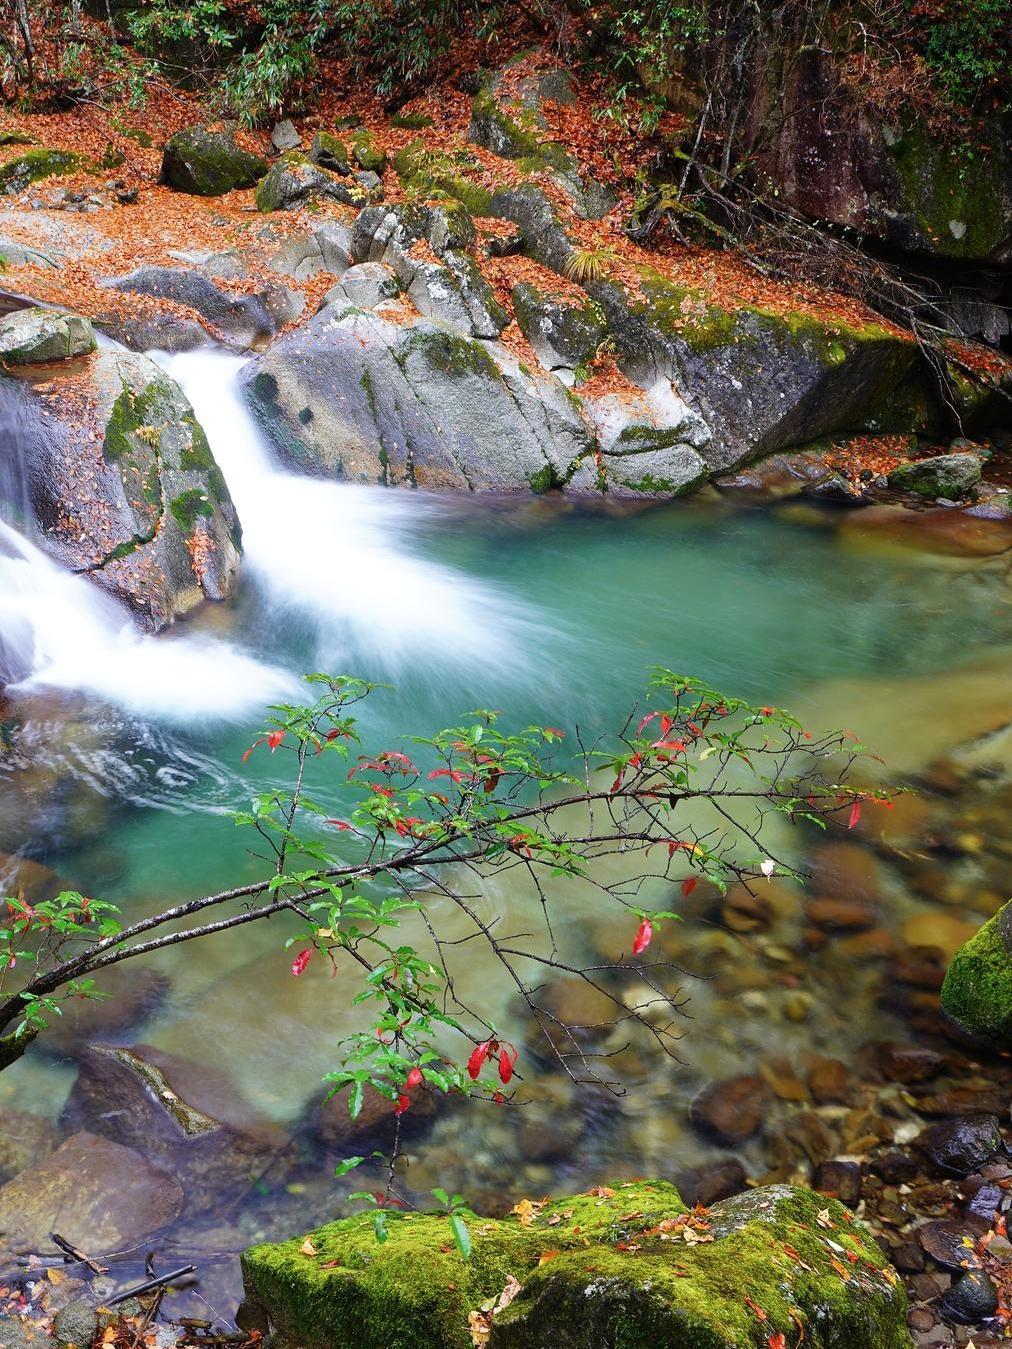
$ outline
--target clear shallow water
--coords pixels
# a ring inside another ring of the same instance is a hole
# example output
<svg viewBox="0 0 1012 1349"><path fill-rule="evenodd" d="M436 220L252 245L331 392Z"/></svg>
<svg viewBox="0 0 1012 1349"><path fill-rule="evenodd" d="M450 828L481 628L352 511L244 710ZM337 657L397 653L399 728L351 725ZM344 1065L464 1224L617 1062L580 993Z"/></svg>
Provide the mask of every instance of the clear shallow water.
<svg viewBox="0 0 1012 1349"><path fill-rule="evenodd" d="M164 360L195 405L230 485L243 525L246 551L239 595L157 640L137 635L124 612L83 580L65 577L10 531L0 552L0 633L31 673L13 693L14 753L0 761L0 819L23 821L17 840L74 886L136 911L256 877L263 866L248 857L249 839L226 818L280 769L263 750L242 766L264 702L291 692L306 669L342 670L395 684L364 711L365 739L375 747L446 724L474 705L503 707L519 724L534 720L595 732L620 724L655 662L693 673L734 694L797 708L818 723L874 732L873 747L916 768L909 727L919 711L945 723L942 744L956 744L975 730L957 694L965 669L976 699L1012 703L1006 676L1012 633L1007 561L999 557L964 564L915 552L862 551L846 534L844 517L812 511L756 509L713 497L626 515L578 509L563 501L451 501L294 477L275 470L236 397L234 359L198 351ZM218 940L161 958L172 987L160 1010L122 1035L223 1067L267 1115L296 1121L332 1059L332 1044L348 1025L325 979L290 980L281 935L262 926L238 943ZM462 1173L431 1180L462 1189L524 1156L515 1131L476 1118L466 1165L456 1124L444 1131L442 1164ZM56 1115L73 1078L73 1063L37 1056L3 1078L3 1103ZM746 1027L710 1026L702 1016L690 1029L685 1054L697 1064L733 1064L753 1052ZM629 1134L613 1137L593 1115L579 1167L598 1179L627 1155ZM660 1099L635 1113L645 1159L658 1113L670 1115L679 1087L666 1075ZM49 773L75 785L74 812L47 816ZM313 783L313 796L338 803L341 773ZM895 717L897 743L879 704L898 696L907 720ZM565 917L576 933L594 916L583 899ZM957 692L942 708L930 678L942 672ZM549 1165L545 1182L573 1171L573 1158ZM881 1028L873 1019L852 1028L855 1041ZM798 1046L818 1032L786 1031ZM480 965L471 973L479 988L490 972ZM511 896L492 894L486 902L509 907Z"/></svg>

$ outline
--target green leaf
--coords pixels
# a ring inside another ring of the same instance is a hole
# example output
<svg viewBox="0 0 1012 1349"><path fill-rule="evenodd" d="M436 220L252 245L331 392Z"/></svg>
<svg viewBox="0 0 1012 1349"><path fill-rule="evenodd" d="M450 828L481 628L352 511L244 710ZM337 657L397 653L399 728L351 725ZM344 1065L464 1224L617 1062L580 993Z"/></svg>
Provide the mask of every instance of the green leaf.
<svg viewBox="0 0 1012 1349"><path fill-rule="evenodd" d="M348 1158L339 1163L334 1173L335 1178L339 1178L347 1174L366 1160L363 1156L357 1156Z"/></svg>
<svg viewBox="0 0 1012 1349"><path fill-rule="evenodd" d="M349 1099L349 1113L352 1119L357 1119L361 1111L364 1100L364 1082L360 1079L355 1081Z"/></svg>
<svg viewBox="0 0 1012 1349"><path fill-rule="evenodd" d="M375 1235L377 1242L382 1243L388 1239L388 1234L386 1226L386 1214L381 1211L377 1210L374 1215L374 1225Z"/></svg>
<svg viewBox="0 0 1012 1349"><path fill-rule="evenodd" d="M455 1213L450 1216L450 1224L455 1243L463 1259L468 1260L472 1252L472 1243L469 1229L463 1218L459 1214Z"/></svg>

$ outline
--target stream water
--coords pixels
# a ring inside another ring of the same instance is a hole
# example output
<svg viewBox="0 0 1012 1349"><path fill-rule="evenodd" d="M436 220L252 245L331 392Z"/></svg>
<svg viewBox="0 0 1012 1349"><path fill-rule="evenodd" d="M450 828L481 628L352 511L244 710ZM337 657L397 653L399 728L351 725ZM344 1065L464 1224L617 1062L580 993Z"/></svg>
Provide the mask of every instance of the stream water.
<svg viewBox="0 0 1012 1349"><path fill-rule="evenodd" d="M695 673L731 693L790 707L818 727L845 726L865 737L898 777L917 777L1012 717L1009 555L960 556L864 527L852 516L795 504L761 508L711 496L632 514L579 508L561 499L460 501L306 479L276 469L237 395L238 360L206 349L162 359L195 405L243 522L244 560L238 596L155 639L138 633L126 611L85 579L62 572L32 542L21 507L0 524L0 683L11 748L0 759L0 851L19 851L48 865L68 884L136 912L262 874L228 816L279 769L266 754L241 764L266 702L295 693L302 671L343 670L392 683L364 712L366 739L375 745L434 730L475 704L507 708L510 719L597 730L620 724L654 662ZM548 1083L554 1108L517 1119L459 1110L440 1118L414 1159L413 1187L442 1184L493 1204L509 1191L683 1168L714 1153L686 1125L684 1103L710 1078L754 1069L770 1053L797 1065L814 1052L855 1062L864 1043L908 1034L901 1009L880 997L884 950L807 953L796 913L768 931L729 932L712 908L688 915L677 936L679 959L711 978L689 981L694 1018L687 1026L682 1065L656 1066L636 1052L627 1067L643 1089L617 1102L572 1100L564 1084ZM315 1100L350 1016L323 970L292 981L280 933L259 925L240 941L219 939L158 957L161 999L106 1036L120 1043L142 1042L220 1071L262 1115L295 1127ZM199 1220L174 1236L179 1248L232 1251L263 1233L286 1235L342 1210L318 1139L276 1169L219 1218ZM961 862L962 904L892 867L879 870L869 900L897 947L910 924L934 916L971 922L987 918L1005 876L976 854ZM38 1048L0 1078L0 1105L58 1119L76 1076L75 1054L88 1035L65 1026L56 1049ZM564 923L591 950L618 941L584 896L565 911ZM203 1290L227 1314L235 1293L235 1264L227 1262ZM498 1017L510 1009L479 955L470 976ZM953 831L968 808L966 796L953 795L930 806ZM741 1153L756 1175L773 1164L757 1143ZM857 893L859 866L842 859L839 884ZM322 780L313 794L337 802L339 786ZM800 990L808 1001L796 1017L786 999Z"/></svg>

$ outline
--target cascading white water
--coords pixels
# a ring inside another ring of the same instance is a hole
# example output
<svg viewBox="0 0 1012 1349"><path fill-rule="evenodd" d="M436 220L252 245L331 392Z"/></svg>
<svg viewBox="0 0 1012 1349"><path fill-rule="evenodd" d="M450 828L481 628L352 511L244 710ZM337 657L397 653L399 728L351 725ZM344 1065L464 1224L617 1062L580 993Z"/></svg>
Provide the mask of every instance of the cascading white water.
<svg viewBox="0 0 1012 1349"><path fill-rule="evenodd" d="M199 350L154 356L183 389L192 404L227 482L243 528L244 567L253 574L274 611L300 611L316 624L317 660L325 667L345 666L350 659L392 675L413 659L416 673L422 663L500 671L518 661L524 620L519 608L491 587L417 555L410 550L411 534L422 516L440 509L433 498L375 487L344 484L289 473L274 465L239 391L238 374L243 358L223 352Z"/></svg>
<svg viewBox="0 0 1012 1349"><path fill-rule="evenodd" d="M287 673L256 661L228 644L199 637L157 639L139 632L125 607L88 580L63 570L9 526L0 522L0 682L22 688L57 687L82 690L138 713L170 720L241 716L290 691L294 683Z"/></svg>
<svg viewBox="0 0 1012 1349"><path fill-rule="evenodd" d="M317 667L397 671L410 661L415 671L443 666L503 671L519 659L521 613L493 589L411 553L406 545L422 499L374 488L341 485L287 473L274 466L238 393L239 358L205 348L184 354L154 356L187 393L225 476L244 531L244 574L253 578L261 598L260 630L267 648L272 627L286 615L299 615L313 623ZM140 633L126 608L87 579L61 569L10 523L0 521L0 683L25 689L51 687L80 690L144 716L171 721L244 717L267 703L295 693L295 674L255 659L232 644L183 631L156 638ZM3 447L16 462L18 436L12 433ZM24 507L12 512L20 524Z"/></svg>

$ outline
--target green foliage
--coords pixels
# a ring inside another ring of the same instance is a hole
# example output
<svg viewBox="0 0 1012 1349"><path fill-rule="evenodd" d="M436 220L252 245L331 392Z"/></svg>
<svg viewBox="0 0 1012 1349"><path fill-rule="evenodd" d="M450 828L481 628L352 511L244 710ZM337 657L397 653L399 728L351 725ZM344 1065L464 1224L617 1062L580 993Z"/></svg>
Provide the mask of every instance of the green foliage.
<svg viewBox="0 0 1012 1349"><path fill-rule="evenodd" d="M943 90L954 104L973 108L987 92L1009 79L1009 52L1012 35L1012 0L952 0L936 7L938 14L928 25L925 46L925 57Z"/></svg>

